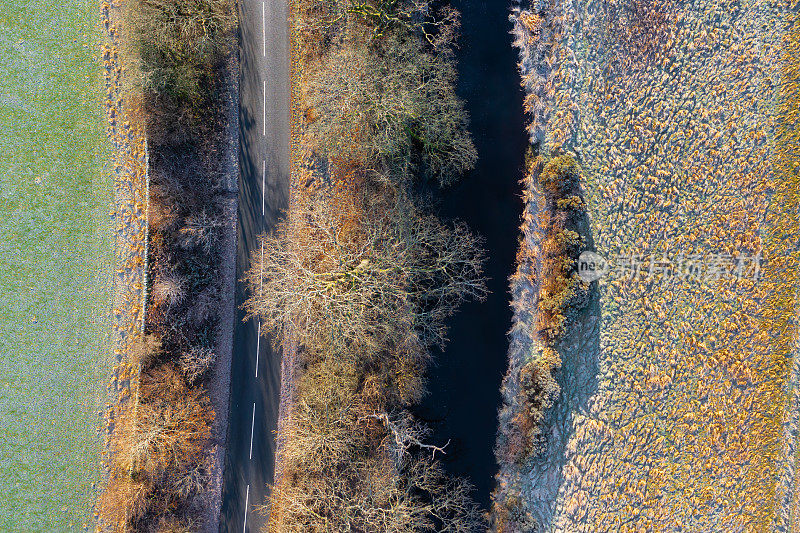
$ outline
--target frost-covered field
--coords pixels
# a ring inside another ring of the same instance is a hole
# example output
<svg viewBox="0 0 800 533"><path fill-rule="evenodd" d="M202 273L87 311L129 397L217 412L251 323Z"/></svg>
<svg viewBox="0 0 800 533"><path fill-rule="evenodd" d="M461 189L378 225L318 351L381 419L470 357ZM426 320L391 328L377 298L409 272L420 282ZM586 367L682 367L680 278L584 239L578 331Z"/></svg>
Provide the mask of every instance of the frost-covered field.
<svg viewBox="0 0 800 533"><path fill-rule="evenodd" d="M98 57L100 6L94 1L59 2L0 0L0 229L0 429L0 530L5 532L78 531L91 518L95 482L99 481L101 436L98 432L105 379L109 373L110 347L111 275L113 245L109 214L113 199L112 178L103 166L107 157L101 102L101 71Z"/></svg>
<svg viewBox="0 0 800 533"><path fill-rule="evenodd" d="M795 433L785 421L797 417L791 370L797 345L798 227L800 156L797 128L800 106L797 2L762 0L694 2L661 1L579 2L541 0L514 12L516 37L532 117L531 135L546 156L560 148L575 155L581 165L597 252L615 265L599 283L600 317L596 388L586 400L578 391L563 391L555 411L569 414L547 419L550 443L543 453L502 480L521 498L520 511L540 521L545 531L785 531L800 522L794 470ZM569 361L581 344L560 346L562 360ZM576 381L560 376L562 387Z"/></svg>

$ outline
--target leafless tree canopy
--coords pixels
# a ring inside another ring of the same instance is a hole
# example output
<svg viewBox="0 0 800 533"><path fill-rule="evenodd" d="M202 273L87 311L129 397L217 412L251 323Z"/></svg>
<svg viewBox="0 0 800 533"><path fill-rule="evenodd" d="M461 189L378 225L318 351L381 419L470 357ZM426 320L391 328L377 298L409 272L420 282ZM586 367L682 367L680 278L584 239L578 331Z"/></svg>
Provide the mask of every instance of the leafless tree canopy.
<svg viewBox="0 0 800 533"><path fill-rule="evenodd" d="M344 531L365 532L408 533L435 531L439 532L470 533L481 530L482 517L469 496L470 488L465 482L448 480L437 463L424 456L414 461L401 473L386 469L388 465L377 463L371 458L339 465L340 469L326 473L309 473L293 484L276 488L270 503L281 508L280 532L335 533Z"/></svg>
<svg viewBox="0 0 800 533"><path fill-rule="evenodd" d="M293 223L301 225L303 230L290 232L296 239L289 243L287 223L283 223L274 234L262 240L263 249L253 251L252 268L247 274L252 295L245 304L249 314L261 316L280 340L286 328L291 324L299 342L307 347L354 347L368 353L398 347L417 352L432 344L443 344L446 335L445 321L466 298L483 298L485 291L481 270L482 254L476 246L477 238L461 223L448 227L433 217L419 213L409 202L398 195L388 205L370 206L360 197L347 206L322 198L320 193L300 199L293 213Z"/></svg>
<svg viewBox="0 0 800 533"><path fill-rule="evenodd" d="M380 172L399 180L411 179L412 170L425 173L445 185L462 172L473 167L477 156L467 129L468 119L462 103L455 92L456 73L451 54L458 25L456 11L446 11L441 18L433 18L427 1L361 1L316 2L319 11L313 23L328 28L336 23L344 25L323 55L311 60L304 76L303 99L311 111L306 133L313 148L326 157L368 161Z"/></svg>
<svg viewBox="0 0 800 533"><path fill-rule="evenodd" d="M136 45L145 89L160 93L169 93L172 97L196 99L203 90L202 81L208 67L230 43L229 34L238 22L232 0L137 0L127 11L128 26L132 29L131 36Z"/></svg>
<svg viewBox="0 0 800 533"><path fill-rule="evenodd" d="M275 510L273 530L284 532L333 532L349 531L409 533L434 531L445 532L472 532L481 530L482 518L470 495L471 487L463 481L447 479L434 457L447 447L426 443L427 431L403 409L375 412L376 404L359 395L360 369L356 366L326 361L315 365L312 374L326 367L325 376L304 376L301 388L305 399L292 412L286 436L286 447L283 457L285 471L290 480L274 488L270 498L271 508Z"/></svg>
<svg viewBox="0 0 800 533"><path fill-rule="evenodd" d="M436 53L450 53L461 22L458 11L447 6L435 11L429 0L307 0L298 7L299 15L294 21L300 38L304 41L310 41L320 46L315 47L317 54L324 53L325 45L329 45L338 38L346 28L359 25L367 28L374 37L383 37L388 32L399 30L416 35L427 42Z"/></svg>
<svg viewBox="0 0 800 533"><path fill-rule="evenodd" d="M187 381L191 384L195 383L208 372L216 360L216 354L209 348L194 346L182 353L178 361L181 370Z"/></svg>
<svg viewBox="0 0 800 533"><path fill-rule="evenodd" d="M223 221L220 217L209 214L207 210L203 209L199 213L190 215L186 219L185 224L179 231L181 245L185 247L198 246L207 254L211 252L224 225Z"/></svg>
<svg viewBox="0 0 800 533"><path fill-rule="evenodd" d="M475 164L476 152L466 128L467 118L462 102L457 98L454 89L455 71L451 63L444 58L424 52L415 38L389 40L378 46L372 45L362 36L355 36L350 43L338 47L319 61L324 62L312 70L304 90L304 98L314 111L314 119L308 123L307 135L313 147L323 155L336 158L375 161L379 170L401 180L409 179L413 166L412 152L417 149L421 155L422 169L443 183L447 183Z"/></svg>

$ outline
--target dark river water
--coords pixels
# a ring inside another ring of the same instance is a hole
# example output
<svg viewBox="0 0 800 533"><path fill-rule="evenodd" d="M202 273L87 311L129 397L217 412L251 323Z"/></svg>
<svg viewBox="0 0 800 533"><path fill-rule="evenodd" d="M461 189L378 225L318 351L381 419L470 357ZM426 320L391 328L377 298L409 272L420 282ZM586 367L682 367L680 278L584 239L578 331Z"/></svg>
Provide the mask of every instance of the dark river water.
<svg viewBox="0 0 800 533"><path fill-rule="evenodd" d="M485 238L485 248L488 258L485 267L490 293L485 301L467 303L450 322L449 341L444 352L436 354L436 366L430 369L429 394L417 412L435 430L431 438L439 444L451 440L444 463L451 473L467 477L476 487L475 497L484 508L488 507L496 467L493 454L502 375L506 370L507 333L511 319L507 278L513 271L519 232L518 228L522 206L518 182L522 175L524 153L527 141L522 110L522 92L516 67L517 55L511 44L508 4L504 1L454 0L453 5L462 12L462 35L459 53L459 94L465 99L471 118L471 128L479 156L476 168L465 176L461 182L443 193L440 208L442 217L462 219Z"/></svg>

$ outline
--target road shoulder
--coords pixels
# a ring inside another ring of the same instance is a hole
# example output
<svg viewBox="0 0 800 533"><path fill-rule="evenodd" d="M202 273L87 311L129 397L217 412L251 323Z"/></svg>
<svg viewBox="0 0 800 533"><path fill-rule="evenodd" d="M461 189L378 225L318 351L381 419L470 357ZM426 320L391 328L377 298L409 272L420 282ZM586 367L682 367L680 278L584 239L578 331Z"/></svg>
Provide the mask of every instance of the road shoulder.
<svg viewBox="0 0 800 533"><path fill-rule="evenodd" d="M226 82L227 94L224 98L226 109L224 114L226 118L225 135L220 147L226 170L228 193L224 200L225 223L222 239L222 261L221 270L223 277L221 281L222 293L221 309L215 342L217 357L216 363L210 374L207 385L210 400L216 414L211 431L211 443L206 453L212 480L208 496L209 502L204 519L203 531L216 533L219 529L225 454L227 446L234 322L235 318L236 254L236 226L237 222L239 165L238 154L239 140L239 65L238 54L234 51L228 58L227 78Z"/></svg>

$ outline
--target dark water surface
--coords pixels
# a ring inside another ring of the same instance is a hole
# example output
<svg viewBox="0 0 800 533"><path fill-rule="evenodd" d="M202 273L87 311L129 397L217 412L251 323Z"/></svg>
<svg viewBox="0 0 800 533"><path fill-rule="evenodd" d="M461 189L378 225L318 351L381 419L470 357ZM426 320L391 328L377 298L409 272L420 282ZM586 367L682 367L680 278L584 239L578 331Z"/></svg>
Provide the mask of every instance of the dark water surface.
<svg viewBox="0 0 800 533"><path fill-rule="evenodd" d="M467 221L472 229L483 236L488 259L485 267L490 293L485 301L466 304L450 322L449 341L443 354L435 354L438 365L430 370L429 393L417 413L434 428L433 440L440 444L452 439L444 462L451 473L468 477L476 488L475 497L484 508L488 507L496 467L493 454L502 375L506 369L507 333L511 319L507 279L513 270L519 232L518 228L522 206L518 181L522 175L524 153L527 143L522 110L522 92L516 67L517 56L511 45L508 5L503 1L454 0L453 5L462 12L462 35L459 53L459 93L466 101L471 118L471 128L479 156L477 167L443 195L440 214L445 218L457 218Z"/></svg>

